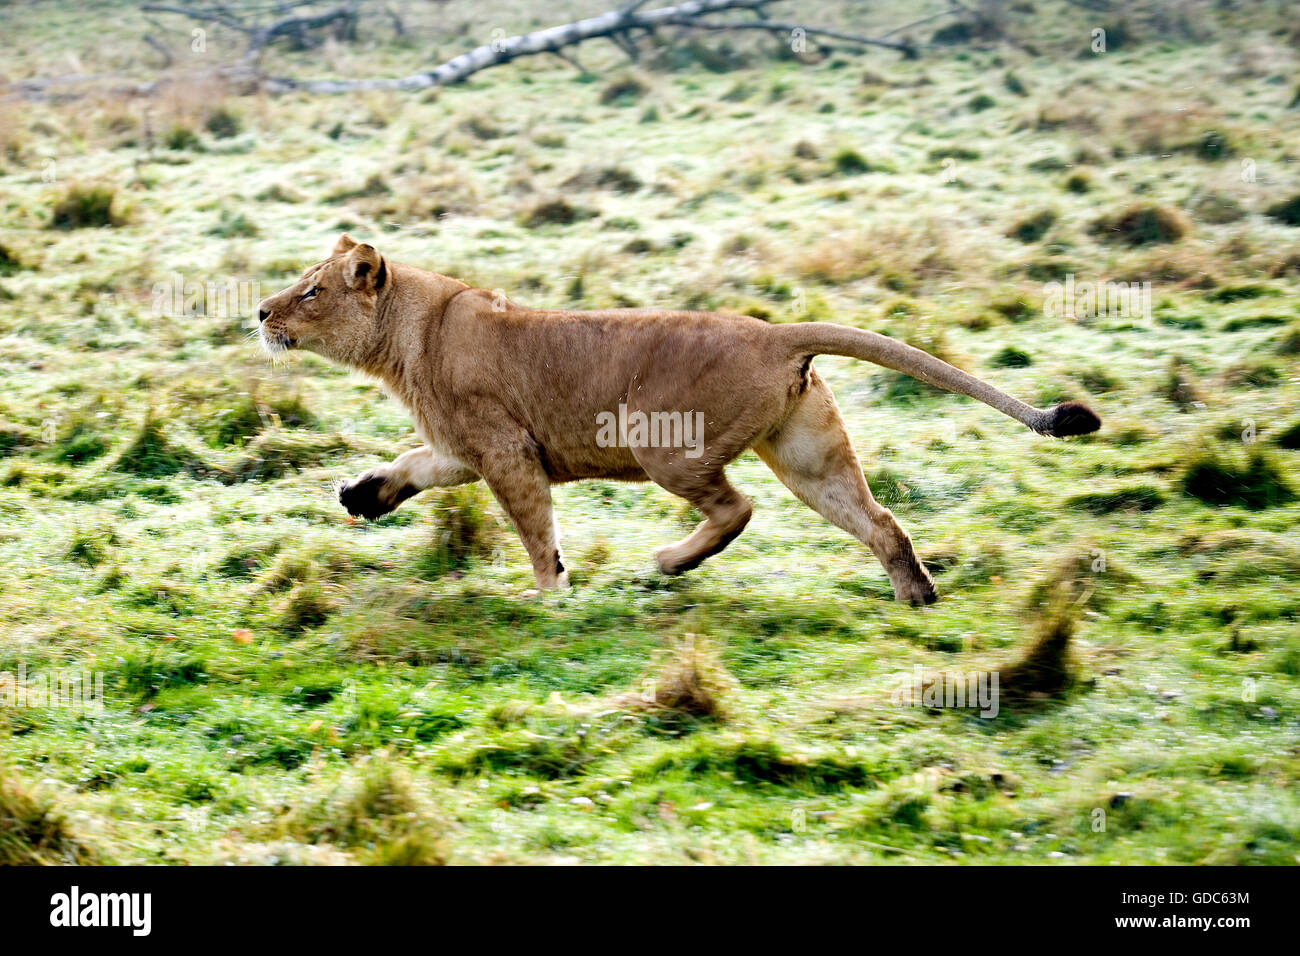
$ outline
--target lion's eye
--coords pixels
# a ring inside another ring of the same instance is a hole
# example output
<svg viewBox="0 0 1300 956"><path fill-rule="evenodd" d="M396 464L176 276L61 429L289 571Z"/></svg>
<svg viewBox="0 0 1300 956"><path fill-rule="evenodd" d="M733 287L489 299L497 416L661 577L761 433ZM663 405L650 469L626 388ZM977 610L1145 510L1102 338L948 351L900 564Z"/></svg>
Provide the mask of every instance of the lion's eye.
<svg viewBox="0 0 1300 956"><path fill-rule="evenodd" d="M305 300L314 297L319 293L320 289L319 287L313 287L303 294L302 298Z"/></svg>

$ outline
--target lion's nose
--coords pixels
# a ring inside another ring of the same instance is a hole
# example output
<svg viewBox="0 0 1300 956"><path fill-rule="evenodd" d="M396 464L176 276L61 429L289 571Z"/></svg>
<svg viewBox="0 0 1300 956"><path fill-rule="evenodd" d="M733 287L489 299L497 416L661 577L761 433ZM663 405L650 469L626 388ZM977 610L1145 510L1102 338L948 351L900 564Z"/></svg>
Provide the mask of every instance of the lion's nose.
<svg viewBox="0 0 1300 956"><path fill-rule="evenodd" d="M259 321L264 322L268 319L270 315L270 311L264 308L259 308Z"/></svg>

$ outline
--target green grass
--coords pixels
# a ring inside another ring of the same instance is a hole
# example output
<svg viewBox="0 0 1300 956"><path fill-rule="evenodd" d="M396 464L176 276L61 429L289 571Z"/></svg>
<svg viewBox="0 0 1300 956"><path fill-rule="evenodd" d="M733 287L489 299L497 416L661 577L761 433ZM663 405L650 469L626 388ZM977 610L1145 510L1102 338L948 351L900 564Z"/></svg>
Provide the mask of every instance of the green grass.
<svg viewBox="0 0 1300 956"><path fill-rule="evenodd" d="M1241 28L1275 53L1276 67L1258 68L1250 44L1124 46L1080 58L1080 22L1040 3L1034 43L1045 55L954 46L909 62L884 53L804 64L714 44L675 47L665 70L627 68L613 51L583 50L584 75L553 59L524 60L430 94L240 97L185 90L159 103L150 138L129 103L25 104L0 116L4 301L0 330L0 672L34 679L77 670L104 676L105 708L0 707L0 862L241 863L777 862L1294 864L1300 826L1295 739L1300 710L1296 302L1300 233L1286 218L1300 114L1287 108L1298 55L1252 21ZM332 486L416 444L406 415L372 383L303 353L273 365L221 304L158 314L156 283L248 281L270 295L325 254L344 228L388 254L545 307L692 306L877 328L936 351L1035 405L1082 399L1106 422L1098 435L1064 442L1037 437L987 407L849 359L819 358L877 494L909 531L943 598L929 609L899 607L872 555L798 502L751 454L729 471L756 506L746 533L695 573L665 580L649 557L699 517L655 487L591 481L555 490L572 591L528 601L529 563L498 507L482 489L422 494L373 524L349 522ZM915 665L932 674L997 669L1026 681L994 717L896 704L893 694ZM1152 281L1154 315L1046 316L1044 281ZM53 3L41 17L10 17L14 76L65 72L74 5ZM442 7L402 6L408 25L436 39L416 48L368 36L355 66L400 76L470 43L441 31ZM80 53L84 68L149 75L136 6L122 3L101 44ZM1200 217L1197 199L1213 189L1246 210L1230 223ZM282 52L284 71L320 76L319 55ZM1240 156L1258 164L1258 182L1240 179Z"/></svg>

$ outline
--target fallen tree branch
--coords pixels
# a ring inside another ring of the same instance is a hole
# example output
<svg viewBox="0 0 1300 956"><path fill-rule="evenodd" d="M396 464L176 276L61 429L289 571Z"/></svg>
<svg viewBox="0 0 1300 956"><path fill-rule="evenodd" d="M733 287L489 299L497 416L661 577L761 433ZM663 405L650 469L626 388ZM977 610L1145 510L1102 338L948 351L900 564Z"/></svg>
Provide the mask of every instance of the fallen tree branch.
<svg viewBox="0 0 1300 956"><path fill-rule="evenodd" d="M314 14L294 15L289 10L304 7L315 0L279 4L280 20L258 27L241 20L226 4L143 3L142 11L178 14L228 27L249 37L241 62L205 72L204 77L230 80L248 89L258 88L273 92L299 91L320 94L381 90L414 90L457 83L478 72L528 56L554 54L582 70L581 64L565 50L595 38L607 38L633 60L638 56L637 41L656 37L660 27L675 27L677 39L696 29L709 31L754 30L794 36L797 29L807 37L889 49L911 59L918 55L919 44L905 38L890 39L912 27L949 15L971 14L958 0L949 0L949 8L875 36L799 23L770 21L765 7L783 0L685 0L674 5L645 10L650 0L630 0L617 9L577 21L501 39L471 49L431 69L405 77L308 80L262 74L256 65L261 52L272 42L335 23L354 23L363 0L345 0L334 8ZM28 80L11 84L10 89L27 98L73 99L77 93L54 94L49 88L61 80ZM119 87L114 92L143 96L154 94L170 80L166 78ZM736 12L752 13L754 20L717 20L710 17Z"/></svg>
<svg viewBox="0 0 1300 956"><path fill-rule="evenodd" d="M916 45L903 41L892 41L881 38L848 33L831 29L806 26L795 23L785 23L766 20L751 22L716 22L689 20L680 23L691 28L715 31L738 30L757 30L790 36L794 36L796 31L802 31L806 37L825 37L862 45L878 46L895 50L903 54L907 58L911 59L917 56Z"/></svg>
<svg viewBox="0 0 1300 956"><path fill-rule="evenodd" d="M267 24L259 24L245 19L223 3L206 6L191 4L178 5L147 2L140 5L142 11L150 13L165 13L183 16L196 21L216 23L244 35L247 39L242 59L245 66L254 66L267 46L278 40L292 38L303 44L309 32L326 26L355 24L363 0L345 0L333 8L315 13L298 14L289 11L309 5L314 0L300 0L294 3L279 4L280 18Z"/></svg>
<svg viewBox="0 0 1300 956"><path fill-rule="evenodd" d="M331 93L374 90L409 90L445 85L458 82L479 71L527 56L555 52L591 39L621 37L634 29L647 30L707 14L738 9L756 9L778 0L689 0L678 5L645 11L640 10L648 0L635 0L619 9L574 22L494 41L457 56L431 70L400 78L305 81L284 77L270 78L267 85L270 90L302 90L315 93Z"/></svg>
<svg viewBox="0 0 1300 956"><path fill-rule="evenodd" d="M174 56L169 48L151 34L145 34L143 37L144 41L164 58L162 69L168 69L173 65L175 60Z"/></svg>
<svg viewBox="0 0 1300 956"><path fill-rule="evenodd" d="M315 93L334 93L371 90L408 90L456 83L479 71L523 57L544 53L559 54L562 49L596 38L608 38L634 60L636 50L633 31L652 36L659 27L675 26L687 31L696 28L714 31L737 30L762 30L772 33L788 33L799 28L808 36L819 36L859 45L889 48L910 58L918 55L915 43L795 23L779 23L766 19L765 7L780 0L692 0L673 6L642 11L648 0L635 0L616 10L579 21L498 40L466 52L429 71L398 78L304 81L280 76L267 81L271 90L299 90ZM753 21L713 21L700 18L730 11L750 11L759 18ZM893 34L938 17L966 12L959 4L953 2L949 9L896 29Z"/></svg>

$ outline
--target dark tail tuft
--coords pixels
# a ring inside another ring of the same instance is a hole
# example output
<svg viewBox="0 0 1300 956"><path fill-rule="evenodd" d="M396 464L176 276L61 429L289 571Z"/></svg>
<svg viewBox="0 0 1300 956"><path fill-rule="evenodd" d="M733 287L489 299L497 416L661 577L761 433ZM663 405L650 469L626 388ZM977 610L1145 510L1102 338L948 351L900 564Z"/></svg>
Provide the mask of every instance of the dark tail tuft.
<svg viewBox="0 0 1300 956"><path fill-rule="evenodd" d="M1051 410L1049 420L1043 434L1061 438L1095 432L1100 428L1101 421L1098 415L1081 403L1071 401L1059 405Z"/></svg>

